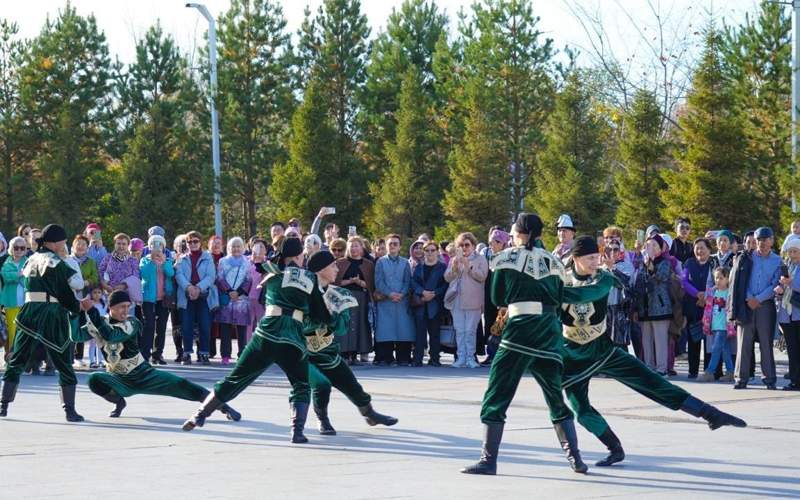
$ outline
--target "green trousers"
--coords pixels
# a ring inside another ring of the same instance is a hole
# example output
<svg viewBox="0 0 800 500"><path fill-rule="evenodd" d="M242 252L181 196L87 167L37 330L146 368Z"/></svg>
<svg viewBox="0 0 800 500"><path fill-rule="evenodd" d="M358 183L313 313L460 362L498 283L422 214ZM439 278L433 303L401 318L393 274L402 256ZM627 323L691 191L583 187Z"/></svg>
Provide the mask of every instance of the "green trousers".
<svg viewBox="0 0 800 500"><path fill-rule="evenodd" d="M41 341L26 333L18 328L16 334L11 358L6 366L5 373L2 380L12 383L19 384L20 376L29 360L35 353L35 352ZM72 342L62 353L46 345L44 345L55 367L58 371L60 386L69 386L77 384L77 379L72 364Z"/></svg>
<svg viewBox="0 0 800 500"><path fill-rule="evenodd" d="M522 376L528 371L534 377L541 388L553 422L559 422L574 417L563 399L562 386L563 362L558 348L561 337L561 324L553 313L539 316L527 316L520 322L509 322L504 330L500 346L491 365L488 386L482 402L481 419L483 423L505 423L507 409L513 399Z"/></svg>
<svg viewBox="0 0 800 500"><path fill-rule="evenodd" d="M350 368L340 357L338 344L332 344L318 353L309 353L309 382L311 390L311 395L315 407L324 409L328 407L332 386L344 394L355 406L360 407L368 405L371 401L371 396L365 392Z"/></svg>
<svg viewBox="0 0 800 500"><path fill-rule="evenodd" d="M168 372L157 370L146 362L127 375L122 375L105 372L92 373L88 379L88 385L91 391L97 395L104 396L113 390L118 396L129 397L138 394L163 395L191 401L203 401L209 392L207 389L188 380Z"/></svg>
<svg viewBox="0 0 800 500"><path fill-rule="evenodd" d="M687 391L669 382L662 376L648 367L638 359L607 341L610 348L593 349L588 343L585 350L594 350L594 359L584 356L580 349L567 348L564 359L565 363L564 390L580 424L599 438L608 428L608 424L599 412L591 406L588 395L589 385L592 376L599 373L616 380L654 401L672 410L678 410L690 395ZM599 339L593 342L606 342L606 339ZM574 357L579 358L576 363L572 361Z"/></svg>
<svg viewBox="0 0 800 500"><path fill-rule="evenodd" d="M216 395L222 402L227 402L233 399L252 383L270 366L275 363L284 371L292 387L290 395L290 402L310 402L309 387L309 365L308 358L305 352L292 343L277 342L267 339L255 333L247 345L232 371L222 380L215 384L214 389Z"/></svg>

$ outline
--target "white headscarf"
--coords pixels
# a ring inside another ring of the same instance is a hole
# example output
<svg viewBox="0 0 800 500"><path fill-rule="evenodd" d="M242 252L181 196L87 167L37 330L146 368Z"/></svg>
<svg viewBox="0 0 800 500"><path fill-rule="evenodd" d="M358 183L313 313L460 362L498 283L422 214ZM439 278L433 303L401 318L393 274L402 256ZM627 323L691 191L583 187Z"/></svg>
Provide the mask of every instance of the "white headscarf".
<svg viewBox="0 0 800 500"><path fill-rule="evenodd" d="M1 242L3 247L0 251L0 257L1 257L9 253L8 250L8 243L2 232L0 232L0 244Z"/></svg>

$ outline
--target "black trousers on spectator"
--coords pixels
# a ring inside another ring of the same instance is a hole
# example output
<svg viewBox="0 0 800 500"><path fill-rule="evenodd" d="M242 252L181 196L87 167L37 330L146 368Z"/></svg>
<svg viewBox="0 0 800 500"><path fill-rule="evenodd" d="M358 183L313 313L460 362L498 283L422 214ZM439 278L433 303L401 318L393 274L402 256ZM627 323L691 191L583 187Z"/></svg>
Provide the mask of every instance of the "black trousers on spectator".
<svg viewBox="0 0 800 500"><path fill-rule="evenodd" d="M791 383L796 385L800 385L800 321L793 321L789 323L781 323L780 327L785 339L789 365L789 375Z"/></svg>
<svg viewBox="0 0 800 500"><path fill-rule="evenodd" d="M705 352L705 347L706 339L705 337L699 341L694 341L689 335L688 340L688 354L689 374L697 376L699 372L700 353L704 353L703 357L704 359L703 366L704 370L709 365L710 357Z"/></svg>
<svg viewBox="0 0 800 500"><path fill-rule="evenodd" d="M396 361L399 364L409 364L411 361L411 350L413 343L411 342L377 342L375 345L376 358L380 361L391 363Z"/></svg>
<svg viewBox="0 0 800 500"><path fill-rule="evenodd" d="M167 322L169 315L169 310L163 306L163 301L154 302L145 302L142 306L142 310L144 318L143 325L142 336L140 344L140 351L145 360L149 361L151 357L158 358L162 357L165 341L165 337ZM155 340L155 349L153 349L154 345Z"/></svg>
<svg viewBox="0 0 800 500"><path fill-rule="evenodd" d="M440 327L441 321L438 315L432 319L428 319L426 311L423 309L422 314L415 314L416 340L414 347L414 362L422 362L424 355L425 349L428 344L430 338L429 359L437 361L439 360L441 348L440 341Z"/></svg>
<svg viewBox="0 0 800 500"><path fill-rule="evenodd" d="M183 356L183 342L181 328L181 323L180 310L176 307L170 310L170 318L172 329L172 336L178 360Z"/></svg>
<svg viewBox="0 0 800 500"><path fill-rule="evenodd" d="M240 357L246 344L246 325L236 325L221 323L220 328L221 341L220 345L221 357L230 359L232 351L232 336L235 329L236 339L237 337L238 350L237 357Z"/></svg>

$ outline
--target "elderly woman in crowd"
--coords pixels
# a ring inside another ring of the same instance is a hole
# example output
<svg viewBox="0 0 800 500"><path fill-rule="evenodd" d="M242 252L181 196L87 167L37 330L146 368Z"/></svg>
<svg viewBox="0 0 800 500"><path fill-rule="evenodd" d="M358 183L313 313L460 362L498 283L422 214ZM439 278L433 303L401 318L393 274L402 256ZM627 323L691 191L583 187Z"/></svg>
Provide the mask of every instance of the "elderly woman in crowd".
<svg viewBox="0 0 800 500"><path fill-rule="evenodd" d="M358 358L359 352L363 363L367 361L368 354L372 349L372 335L368 319L368 310L370 298L375 290L374 264L365 258L363 240L357 236L352 236L347 240L346 251L346 256L337 260L337 265L339 270L335 284L348 289L358 302L358 307L350 309L350 326L348 332L339 339L342 355L350 365L360 365ZM337 239L331 242L332 255L336 256L341 252L334 252L334 249L339 249L341 240Z"/></svg>
<svg viewBox="0 0 800 500"><path fill-rule="evenodd" d="M787 391L800 391L800 303L797 299L797 295L800 295L800 237L794 237L790 235L786 240L782 248L783 253L787 255L788 260L786 276L781 277L779 286L775 288L779 306L778 315L779 326L785 340L789 364L789 375L790 383L782 388Z"/></svg>
<svg viewBox="0 0 800 500"><path fill-rule="evenodd" d="M141 312L142 294L138 260L130 254L130 238L127 234L119 233L114 238L114 250L103 259L98 267L101 287L108 293L118 289L128 291L137 319L142 319Z"/></svg>
<svg viewBox="0 0 800 500"><path fill-rule="evenodd" d="M75 237L72 243L72 255L78 264L84 281L84 288L77 294L79 299L89 296L92 289L99 285L100 281L96 261L90 257L88 252L91 242L85 235L81 234ZM83 367L87 364L83 361L84 349L84 342L75 342L74 365L77 367ZM85 325L85 316L79 315L79 326Z"/></svg>
<svg viewBox="0 0 800 500"><path fill-rule="evenodd" d="M644 285L644 294L639 303L639 316L642 332L642 338L645 363L653 369L663 375L667 375L668 365L669 343L669 327L673 316L670 295L671 280L673 271L670 262L664 255L666 245L661 235L655 234L647 239L645 245L645 268L642 274Z"/></svg>
<svg viewBox="0 0 800 500"><path fill-rule="evenodd" d="M693 249L694 256L689 258L684 262L681 280L684 293L682 305L688 331L688 344L689 378L693 379L698 377L701 351L706 347L706 336L703 331L702 322L705 305L705 293L711 268L711 242L705 238L699 238L694 242ZM704 357L704 369L708 366L710 358L707 353ZM705 352L711 352L707 348Z"/></svg>
<svg viewBox="0 0 800 500"><path fill-rule="evenodd" d="M456 240L457 250L449 265L445 274L445 278L449 285L445 298L445 307L449 308L452 314L457 344L457 359L451 366L475 368L481 366L475 361L476 338L475 332L483 309L485 296L484 283L487 277L489 269L487 260L475 251L477 244L477 240L472 233L467 232L459 235Z"/></svg>
<svg viewBox="0 0 800 500"><path fill-rule="evenodd" d="M313 255L318 252L322 249L322 241L318 235L314 234L309 234L304 241L304 256L306 261Z"/></svg>
<svg viewBox="0 0 800 500"><path fill-rule="evenodd" d="M170 313L168 305L175 292L174 287L175 265L173 260L166 255L166 240L161 236L155 235L148 238L148 245L149 253L140 260L139 267L141 277L143 301L142 309L144 318L142 335L139 346L140 351L145 360L152 360L152 364L166 365L163 355L167 322Z"/></svg>
<svg viewBox="0 0 800 500"><path fill-rule="evenodd" d="M440 359L440 324L443 307L443 298L447 288L447 283L443 277L447 266L439 260L437 243L431 240L423 244L424 261L415 268L412 278L412 289L411 304L415 319L416 327L416 337L413 366L422 366L425 349L430 338L429 366L441 366Z"/></svg>
<svg viewBox="0 0 800 500"><path fill-rule="evenodd" d="M490 292L492 271L488 271L484 286L483 330L482 333L487 356L481 363L482 366L489 366L493 359L499 344L490 342L492 335L491 330L496 321L498 310L492 301ZM510 234L499 227L493 227L489 234L489 245L481 254L489 261L493 256L498 254L504 250L508 245L510 240Z"/></svg>
<svg viewBox="0 0 800 500"><path fill-rule="evenodd" d="M417 240L409 246L409 256L408 261L412 275L416 266L423 261L424 257L423 250L423 246L426 241L421 240Z"/></svg>
<svg viewBox="0 0 800 500"><path fill-rule="evenodd" d="M178 284L178 292L177 297L178 307L181 311L181 328L183 340L183 353L182 364L190 366L193 349L193 327L196 322L199 330L199 344L198 361L205 365L209 365L209 342L211 318L211 311L218 307L218 293L215 285L216 273L213 258L209 252L203 251L202 246L202 238L199 232L192 231L186 235L189 251L188 255L183 256L176 266L176 280Z"/></svg>
<svg viewBox="0 0 800 500"><path fill-rule="evenodd" d="M261 266L267 261L268 246L267 242L262 239L258 238L253 241L249 258L251 264L250 269L250 287L247 294L250 302L249 309L250 319L246 331L246 342L249 342L253 332L261 319L265 313L265 307L260 297L262 290L260 284L266 274L266 270ZM239 346L240 349L245 346Z"/></svg>
<svg viewBox="0 0 800 500"><path fill-rule="evenodd" d="M232 338L235 329L238 351L237 357L241 355L247 342L246 331L250 318L248 293L251 287L251 263L244 255L244 241L239 237L235 237L228 240L227 255L219 261L216 284L218 288L220 307L215 314L216 321L220 324L222 364L226 365L230 363L232 348Z"/></svg>
<svg viewBox="0 0 800 500"><path fill-rule="evenodd" d="M177 304L177 298L178 288L177 281L175 279L173 285L175 293L170 299L170 321L172 328L172 336L176 351L176 355L175 362L181 362L183 358L183 338L181 328L181 311ZM182 259L187 256L189 252L185 234L178 234L173 241L173 246L174 264L176 273Z"/></svg>
<svg viewBox="0 0 800 500"><path fill-rule="evenodd" d="M225 241L219 236L214 235L209 238L208 243L208 251L212 256L214 265L216 269L220 261L225 255ZM214 319L214 316L212 315L211 327L209 341L209 358L215 358L217 354L217 339L220 339L220 323ZM199 338L198 340L198 350L199 348Z"/></svg>
<svg viewBox="0 0 800 500"><path fill-rule="evenodd" d="M602 262L604 268L615 275L623 285L622 289L613 288L609 294L607 326L609 332L614 343L627 351L629 344L633 344L636 355L641 357L641 335L637 328L634 334L632 319L635 296L633 284L635 280L636 270L630 256L625 250L621 229L612 225L603 231L603 249Z"/></svg>
<svg viewBox="0 0 800 500"><path fill-rule="evenodd" d="M3 257L0 266L0 305L5 309L5 320L8 334L5 345L5 359L8 360L12 349L16 330L15 319L24 302L24 288L22 280L22 270L27 260L28 247L23 237L18 236L11 239L9 243L9 254Z"/></svg>

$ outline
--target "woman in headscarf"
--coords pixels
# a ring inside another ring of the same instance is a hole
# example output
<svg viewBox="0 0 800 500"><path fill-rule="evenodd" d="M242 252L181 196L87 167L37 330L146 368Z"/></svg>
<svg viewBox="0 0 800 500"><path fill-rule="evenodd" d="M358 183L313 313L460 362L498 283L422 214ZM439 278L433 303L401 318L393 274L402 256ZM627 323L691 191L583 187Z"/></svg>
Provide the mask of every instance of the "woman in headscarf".
<svg viewBox="0 0 800 500"><path fill-rule="evenodd" d="M226 365L230 363L232 348L232 337L235 329L238 347L238 353L240 357L246 343L246 329L250 319L250 313L249 309L250 301L247 295L250 289L251 281L250 273L252 265L244 255L244 241L239 236L229 239L227 250L228 255L220 259L217 270L216 284L219 290L220 300L220 307L215 314L215 320L220 324L222 364Z"/></svg>
<svg viewBox="0 0 800 500"><path fill-rule="evenodd" d="M350 314L351 318L349 331L340 340L343 355L350 365L359 365L357 357L361 352L361 361L366 363L368 355L373 346L372 335L368 319L368 306L370 297L374 291L374 265L368 260L364 258L364 247L362 239L357 236L353 236L348 239L346 250L346 257L337 261L339 271L335 285L348 289L358 302L358 307L352 309Z"/></svg>

